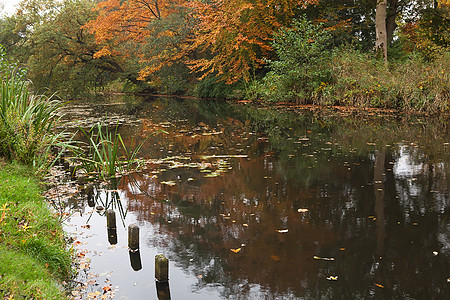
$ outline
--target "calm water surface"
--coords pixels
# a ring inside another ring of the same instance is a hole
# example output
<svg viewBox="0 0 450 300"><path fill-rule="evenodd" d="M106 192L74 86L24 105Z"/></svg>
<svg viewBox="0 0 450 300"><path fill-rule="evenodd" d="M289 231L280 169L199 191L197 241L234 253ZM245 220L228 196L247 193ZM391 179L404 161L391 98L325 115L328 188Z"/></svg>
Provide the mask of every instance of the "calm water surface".
<svg viewBox="0 0 450 300"><path fill-rule="evenodd" d="M97 187L94 205L115 208L118 220L117 245L109 244L104 212L98 212L81 196L70 204L72 216L67 221L66 230L74 234L91 262L78 276L79 281L96 281L85 292L103 292L103 287L112 285L118 299L158 299L154 275L154 256L163 252L170 260L170 296L174 299L450 299L450 202L449 198L450 168L450 132L448 119L343 113L336 111L306 111L298 113L273 111L217 102L158 98L152 99L124 99L92 103L72 103L65 128L87 127L101 119L113 126L119 121L119 131L128 143L149 138L141 152L146 161L147 171L121 178L115 186ZM127 249L127 226L134 223L140 226L140 253L131 257Z"/></svg>

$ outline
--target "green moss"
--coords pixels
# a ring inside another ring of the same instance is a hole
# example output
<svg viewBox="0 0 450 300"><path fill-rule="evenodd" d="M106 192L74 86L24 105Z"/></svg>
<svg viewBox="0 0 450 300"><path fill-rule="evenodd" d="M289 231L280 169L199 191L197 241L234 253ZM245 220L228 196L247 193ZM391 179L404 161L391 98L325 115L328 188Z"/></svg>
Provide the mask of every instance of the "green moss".
<svg viewBox="0 0 450 300"><path fill-rule="evenodd" d="M51 211L42 196L38 181L32 176L32 172L23 167L15 165L5 165L0 163L0 258L0 297L13 296L13 298L54 299L65 299L65 292L59 282L69 277L71 273L71 252L67 250L62 228L56 217Z"/></svg>

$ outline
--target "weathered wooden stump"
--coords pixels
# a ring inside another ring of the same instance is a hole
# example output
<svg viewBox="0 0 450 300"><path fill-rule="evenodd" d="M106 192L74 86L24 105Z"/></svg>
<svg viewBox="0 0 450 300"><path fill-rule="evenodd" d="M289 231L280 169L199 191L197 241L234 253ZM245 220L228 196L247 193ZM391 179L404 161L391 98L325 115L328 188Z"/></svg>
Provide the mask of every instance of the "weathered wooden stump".
<svg viewBox="0 0 450 300"><path fill-rule="evenodd" d="M91 198L93 196L94 192L94 187L92 183L89 183L86 188L86 194L88 198Z"/></svg>
<svg viewBox="0 0 450 300"><path fill-rule="evenodd" d="M116 215L114 210L110 209L109 208L106 212L107 224L107 228L110 229L116 229Z"/></svg>
<svg viewBox="0 0 450 300"><path fill-rule="evenodd" d="M167 282L169 279L168 275L169 263L168 259L162 254L160 254L155 256L155 278L156 278L158 282Z"/></svg>
<svg viewBox="0 0 450 300"><path fill-rule="evenodd" d="M139 228L136 224L132 224L128 226L128 243L129 251L131 252L135 252L139 250Z"/></svg>

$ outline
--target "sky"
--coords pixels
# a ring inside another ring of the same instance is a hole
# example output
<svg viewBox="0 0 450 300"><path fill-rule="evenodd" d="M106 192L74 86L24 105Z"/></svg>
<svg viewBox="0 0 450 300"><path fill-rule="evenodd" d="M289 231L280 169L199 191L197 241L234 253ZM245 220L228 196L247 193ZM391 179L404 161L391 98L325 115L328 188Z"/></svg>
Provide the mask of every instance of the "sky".
<svg viewBox="0 0 450 300"><path fill-rule="evenodd" d="M16 5L22 0L0 0L0 7L4 6L3 7L3 9L0 13L2 15L6 14L11 15L14 13L15 9L15 5Z"/></svg>

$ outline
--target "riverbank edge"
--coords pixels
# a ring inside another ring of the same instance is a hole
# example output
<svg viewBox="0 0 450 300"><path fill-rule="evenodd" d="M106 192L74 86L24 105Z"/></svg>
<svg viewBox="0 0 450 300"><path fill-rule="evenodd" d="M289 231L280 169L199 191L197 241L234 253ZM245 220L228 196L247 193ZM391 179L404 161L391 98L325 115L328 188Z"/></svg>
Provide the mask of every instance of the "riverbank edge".
<svg viewBox="0 0 450 300"><path fill-rule="evenodd" d="M62 225L58 218L44 198L42 186L30 168L0 161L0 295L0 299L68 299L66 286L73 272L72 265L74 260L73 251L68 249Z"/></svg>
<svg viewBox="0 0 450 300"><path fill-rule="evenodd" d="M273 102L261 100L230 99L214 98L207 98L184 95L161 94L157 93L143 93L121 92L101 92L96 95L107 97L130 95L134 96L158 98L158 97L188 100L215 101L223 101L231 104L248 105L258 108L267 109L272 109L301 112L304 111L333 111L345 114L367 114L390 115L398 115L411 116L415 115L432 116L450 116L450 110L442 111L432 111L401 108L382 108L378 107L361 105L357 106L353 105L327 105L318 103L308 104L299 104L289 101L285 101ZM72 100L76 102L78 100Z"/></svg>

